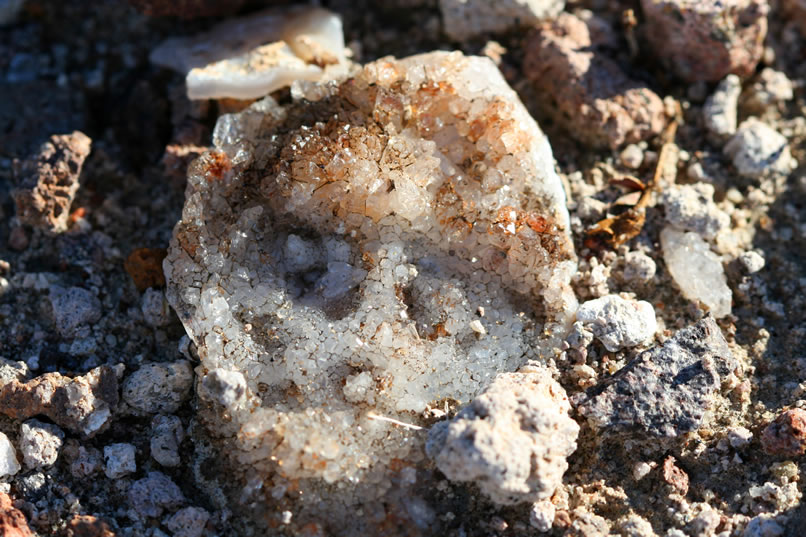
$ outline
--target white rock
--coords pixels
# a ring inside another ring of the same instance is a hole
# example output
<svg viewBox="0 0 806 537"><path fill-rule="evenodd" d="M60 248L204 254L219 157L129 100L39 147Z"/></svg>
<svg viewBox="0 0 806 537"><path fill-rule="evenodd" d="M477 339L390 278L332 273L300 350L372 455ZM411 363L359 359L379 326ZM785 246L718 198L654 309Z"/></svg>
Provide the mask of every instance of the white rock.
<svg viewBox="0 0 806 537"><path fill-rule="evenodd" d="M678 229L697 232L705 238L713 238L721 231L730 226L730 217L723 211L717 207L713 201L714 189L713 185L702 183L698 183L691 185L673 185L666 189L661 196L661 202L665 208L667 221Z"/></svg>
<svg viewBox="0 0 806 537"><path fill-rule="evenodd" d="M104 446L105 475L110 479L115 479L136 472L136 461L135 456L136 450L134 445L126 443L116 443Z"/></svg>
<svg viewBox="0 0 806 537"><path fill-rule="evenodd" d="M751 250L743 253L739 256L739 260L747 273L754 274L764 268L766 261L762 254L755 250Z"/></svg>
<svg viewBox="0 0 806 537"><path fill-rule="evenodd" d="M19 445L26 468L39 468L49 466L55 463L63 443L64 435L61 429L54 425L41 422L32 418L22 424L20 432Z"/></svg>
<svg viewBox="0 0 806 537"><path fill-rule="evenodd" d="M202 382L200 395L209 401L213 401L227 408L234 408L244 401L247 393L247 384L243 374L237 371L232 371L221 368L211 370L203 379Z"/></svg>
<svg viewBox="0 0 806 537"><path fill-rule="evenodd" d="M751 431L743 427L738 427L728 430L728 441L733 448L739 449L747 445L752 441L753 435Z"/></svg>
<svg viewBox="0 0 806 537"><path fill-rule="evenodd" d="M762 514L752 518L744 529L743 537L780 537L784 535L785 529L771 514Z"/></svg>
<svg viewBox="0 0 806 537"><path fill-rule="evenodd" d="M122 396L125 402L138 411L146 413L171 413L176 412L184 401L189 397L193 379L193 369L188 361L181 360L176 362L162 363L148 363L143 365L136 371L127 377L123 383Z"/></svg>
<svg viewBox="0 0 806 537"><path fill-rule="evenodd" d="M566 0L440 0L439 4L442 16L445 33L455 40L461 41L473 36L485 33L502 32L516 26L529 26L543 18L555 16L563 10Z"/></svg>
<svg viewBox="0 0 806 537"><path fill-rule="evenodd" d="M751 117L744 121L739 127L737 132L724 147L725 154L730 157L739 174L746 177L757 178L771 174L788 174L796 167L797 163L790 153L787 139L782 135L755 117Z"/></svg>
<svg viewBox="0 0 806 537"><path fill-rule="evenodd" d="M567 467L566 457L575 451L579 425L567 415L570 407L565 391L552 377L547 369L528 366L519 372L500 374L487 390L451 420L438 423L431 428L425 450L443 473L451 480L474 482L493 502L504 505L530 501L534 502L550 498L562 481L562 476Z"/></svg>
<svg viewBox="0 0 806 537"><path fill-rule="evenodd" d="M348 68L341 21L338 16L322 8L295 7L282 10L272 9L252 14L244 18L228 20L206 33L191 38L169 39L152 52L150 59L155 64L173 69L185 74L188 98L193 99L225 98L248 99L259 98L299 80L320 81L343 76Z"/></svg>
<svg viewBox="0 0 806 537"><path fill-rule="evenodd" d="M626 300L617 295L608 295L603 297L588 301L582 304L577 313L577 320L590 327L595 337L601 341L608 351L614 352L623 348L635 346L653 337L657 327L654 309L650 303L643 301Z"/></svg>
<svg viewBox="0 0 806 537"><path fill-rule="evenodd" d="M179 453L179 449L184 437L184 430L181 421L178 417L174 416L157 415L153 418L151 426L152 430L152 436L150 442L150 450L152 458L161 465L167 467L177 467L181 462L181 458Z"/></svg>
<svg viewBox="0 0 806 537"><path fill-rule="evenodd" d="M794 95L794 87L793 83L784 72L779 71L766 67L759 74L756 81L752 86L748 99L749 105L763 111L767 107L791 100Z"/></svg>
<svg viewBox="0 0 806 537"><path fill-rule="evenodd" d="M535 528L540 532L544 533L549 531L553 525L556 512L556 508L550 500L541 500L533 504L530 513L530 525Z"/></svg>
<svg viewBox="0 0 806 537"><path fill-rule="evenodd" d="M721 139L731 136L736 132L737 126L738 103L742 88L740 78L736 75L730 74L718 84L714 92L706 101L703 107L704 123L710 133Z"/></svg>
<svg viewBox="0 0 806 537"><path fill-rule="evenodd" d="M641 167L644 159L644 151L637 144L629 144L620 153L619 157L623 165L632 169L637 169Z"/></svg>
<svg viewBox="0 0 806 537"><path fill-rule="evenodd" d="M8 437L4 433L0 433L0 477L15 475L21 468L21 466L18 461L14 447Z"/></svg>
<svg viewBox="0 0 806 537"><path fill-rule="evenodd" d="M660 238L665 262L670 273L685 297L690 300L698 300L707 306L716 318L721 318L731 313L732 292L728 286L721 259L697 233L678 231L669 225L662 230Z"/></svg>

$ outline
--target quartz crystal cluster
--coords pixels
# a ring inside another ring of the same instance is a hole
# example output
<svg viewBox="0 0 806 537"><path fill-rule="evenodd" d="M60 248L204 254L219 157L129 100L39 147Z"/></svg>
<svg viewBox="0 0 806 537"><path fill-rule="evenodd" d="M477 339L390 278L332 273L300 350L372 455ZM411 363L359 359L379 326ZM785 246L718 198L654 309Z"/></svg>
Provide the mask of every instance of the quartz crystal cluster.
<svg viewBox="0 0 806 537"><path fill-rule="evenodd" d="M573 320L577 302L568 284L576 266L561 183L555 172L549 142L490 59L436 52L398 60L387 58L370 63L349 80L327 84L283 107L267 97L238 114L221 116L214 132L214 148L190 166L183 218L177 225L164 266L168 283L167 298L179 314L202 359L200 396L221 419L214 423L215 434L235 437L241 462L280 478L299 480L296 488L328 483L371 483L375 494L383 493L386 467L423 456L423 413L451 401L466 404L484 390L499 371L512 371L550 351Z"/></svg>

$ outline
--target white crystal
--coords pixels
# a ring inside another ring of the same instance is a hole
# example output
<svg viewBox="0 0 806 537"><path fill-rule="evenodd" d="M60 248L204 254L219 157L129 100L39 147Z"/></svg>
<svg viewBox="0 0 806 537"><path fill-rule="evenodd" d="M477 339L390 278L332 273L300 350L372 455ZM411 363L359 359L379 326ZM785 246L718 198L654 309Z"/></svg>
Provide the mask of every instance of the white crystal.
<svg viewBox="0 0 806 537"><path fill-rule="evenodd" d="M185 74L188 98L193 99L225 98L248 99L259 98L299 80L318 81L335 78L346 73L348 66L341 22L338 16L322 8L302 8L270 9L243 18L226 21L206 33L190 38L170 38L151 53L150 60L155 64L173 69Z"/></svg>
<svg viewBox="0 0 806 537"><path fill-rule="evenodd" d="M0 477L10 476L16 474L22 468L18 461L14 447L10 440L4 433L0 433Z"/></svg>
<svg viewBox="0 0 806 537"><path fill-rule="evenodd" d="M661 244L665 261L670 273L686 298L700 301L708 307L715 317L720 318L731 313L732 292L728 286L721 259L696 232L682 232L668 226L661 232Z"/></svg>
<svg viewBox="0 0 806 537"><path fill-rule="evenodd" d="M589 301L582 304L577 313L577 320L588 326L594 334L611 353L626 347L634 346L645 341L654 336L657 326L654 310L651 304L645 301L626 300L617 295L609 295Z"/></svg>

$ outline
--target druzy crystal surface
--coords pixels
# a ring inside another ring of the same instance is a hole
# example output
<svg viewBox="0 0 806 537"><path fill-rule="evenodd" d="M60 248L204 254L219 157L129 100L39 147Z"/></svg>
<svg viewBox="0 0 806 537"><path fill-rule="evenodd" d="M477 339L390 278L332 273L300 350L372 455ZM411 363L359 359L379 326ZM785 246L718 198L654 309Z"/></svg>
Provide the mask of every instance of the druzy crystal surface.
<svg viewBox="0 0 806 537"><path fill-rule="evenodd" d="M402 59L385 58L366 65L354 78L323 86L283 107L267 97L238 114L221 116L214 133L215 149L198 159L190 169L182 220L177 224L165 264L169 300L179 314L201 357L201 397L221 415L214 434L233 437L240 461L266 474L310 484L369 484L375 496L389 486L388 466L422 459L424 415L449 403L465 404L480 393L499 372L513 371L530 360L542 360L573 318L577 304L568 282L576 267L561 182L555 172L548 141L490 59L437 52Z"/></svg>

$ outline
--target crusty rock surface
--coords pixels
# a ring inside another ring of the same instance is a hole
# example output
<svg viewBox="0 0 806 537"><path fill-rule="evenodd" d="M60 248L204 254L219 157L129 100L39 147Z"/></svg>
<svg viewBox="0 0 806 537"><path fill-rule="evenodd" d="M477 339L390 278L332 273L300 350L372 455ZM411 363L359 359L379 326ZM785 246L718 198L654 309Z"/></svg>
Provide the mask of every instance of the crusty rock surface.
<svg viewBox="0 0 806 537"><path fill-rule="evenodd" d="M64 433L55 425L44 423L34 418L23 423L20 430L19 445L26 468L39 468L49 466L55 463L57 459L64 440Z"/></svg>
<svg viewBox="0 0 806 537"><path fill-rule="evenodd" d="M797 457L806 453L806 411L799 408L784 411L762 431L761 442L764 449L768 454L790 457Z"/></svg>
<svg viewBox="0 0 806 537"><path fill-rule="evenodd" d="M119 401L117 376L115 370L108 366L100 366L83 375L70 378L57 373L47 373L26 382L22 382L16 379L7 382L0 387L0 412L11 418L23 420L39 415L45 415L61 427L77 434L91 436L102 430L109 420Z"/></svg>
<svg viewBox="0 0 806 537"><path fill-rule="evenodd" d="M499 375L485 392L450 420L438 423L431 428L426 450L439 469L451 480L473 482L496 503L506 505L549 498L562 481L562 476L567 467L566 457L575 450L579 426L568 415L570 407L565 391L552 377L547 369L528 366L516 373L506 373Z"/></svg>
<svg viewBox="0 0 806 537"><path fill-rule="evenodd" d="M577 314L577 320L590 328L594 335L611 353L624 348L631 347L646 341L654 336L657 326L654 309L651 304L645 301L627 300L617 295L607 295L581 304Z"/></svg>
<svg viewBox="0 0 806 537"><path fill-rule="evenodd" d="M0 492L0 534L4 537L34 537L23 513L18 509L13 506L12 501L8 494L4 492Z"/></svg>
<svg viewBox="0 0 806 537"><path fill-rule="evenodd" d="M67 229L70 213L70 207L80 185L79 180L84 162L91 150L91 139L78 130L68 135L53 135L40 149L37 155L15 166L15 172L17 187L12 194L16 205L17 217L24 223L51 232L60 232Z"/></svg>
<svg viewBox="0 0 806 537"><path fill-rule="evenodd" d="M186 500L178 486L167 476L161 472L151 471L144 477L135 481L131 486L128 493L129 506L140 516L146 518L159 517L167 509L174 509L184 504Z"/></svg>
<svg viewBox="0 0 806 537"><path fill-rule="evenodd" d="M701 182L690 185L671 185L663 190L660 200L664 207L667 221L678 229L685 231L693 231L707 239L712 239L721 231L730 227L730 217L713 202L714 190L713 185Z"/></svg>
<svg viewBox="0 0 806 537"><path fill-rule="evenodd" d="M663 103L658 95L641 83L630 79L616 62L607 56L607 50L617 46L618 41L606 22L587 12L584 18L570 13L562 13L554 19L542 22L526 45L524 68L525 75L532 81L540 103L540 112L549 114L565 128L571 136L590 146L614 148L647 139L660 133L666 122Z"/></svg>
<svg viewBox="0 0 806 537"><path fill-rule="evenodd" d="M767 17L769 6L766 0L640 0L646 18L645 35L654 49L656 57L668 66L685 81L717 81L732 73L744 77L751 75L763 53L763 45L767 30Z"/></svg>
<svg viewBox="0 0 806 537"><path fill-rule="evenodd" d="M579 402L577 409L593 427L607 433L634 433L664 438L673 438L699 428L720 387L721 379L736 368L737 364L718 326L711 316L679 331L663 344L642 353L612 376L590 390Z"/></svg>
<svg viewBox="0 0 806 537"><path fill-rule="evenodd" d="M181 405L189 396L194 377L193 370L189 362L184 360L167 363L146 363L124 380L122 388L122 397L125 402L137 411L149 414L160 413L172 413L177 411Z"/></svg>
<svg viewBox="0 0 806 537"><path fill-rule="evenodd" d="M501 32L516 26L530 26L541 19L555 16L561 12L565 5L565 0L498 0L493 2L486 0L440 0L439 5L442 15L443 26L446 34L452 38L459 41L478 35L486 33Z"/></svg>
<svg viewBox="0 0 806 537"><path fill-rule="evenodd" d="M89 290L79 287L62 288L54 285L50 290L49 297L57 330L65 338L75 337L87 333L90 324L99 320L102 314L101 304L99 299Z"/></svg>

